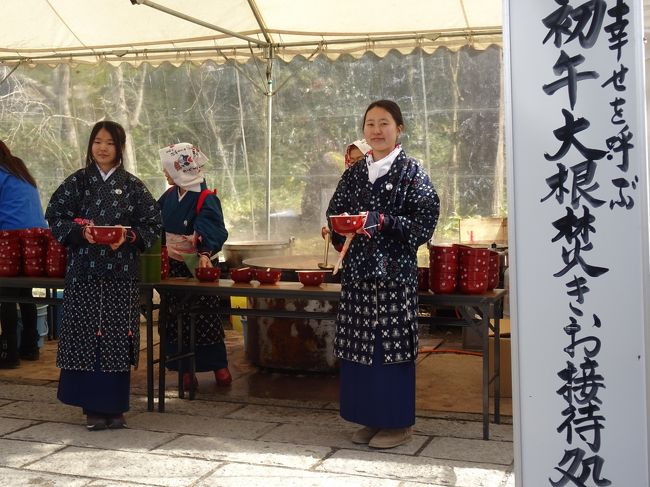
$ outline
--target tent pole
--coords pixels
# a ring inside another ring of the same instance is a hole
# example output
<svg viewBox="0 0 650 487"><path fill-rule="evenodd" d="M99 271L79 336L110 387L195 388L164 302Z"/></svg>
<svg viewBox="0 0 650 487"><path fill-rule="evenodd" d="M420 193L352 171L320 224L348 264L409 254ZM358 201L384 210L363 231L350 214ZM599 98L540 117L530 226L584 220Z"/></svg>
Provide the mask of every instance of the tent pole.
<svg viewBox="0 0 650 487"><path fill-rule="evenodd" d="M149 0L131 0L132 5L133 4L145 5L149 7L190 22L207 28L219 32L235 37L256 45L259 47L263 47L267 45L267 42L229 30L190 16L158 4Z"/></svg>
<svg viewBox="0 0 650 487"><path fill-rule="evenodd" d="M272 155L272 115L273 79L272 71L273 63L273 51L270 47L268 51L267 68L266 72L267 82L266 97L267 95L267 177L266 200L267 234L267 239L270 240L271 236L271 195Z"/></svg>

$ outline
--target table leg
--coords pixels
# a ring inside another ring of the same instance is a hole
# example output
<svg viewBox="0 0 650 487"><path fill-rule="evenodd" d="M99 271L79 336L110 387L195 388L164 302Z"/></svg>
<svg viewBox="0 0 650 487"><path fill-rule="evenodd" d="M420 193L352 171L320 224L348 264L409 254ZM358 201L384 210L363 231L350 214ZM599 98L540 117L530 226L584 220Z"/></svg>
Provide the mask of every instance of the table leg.
<svg viewBox="0 0 650 487"><path fill-rule="evenodd" d="M494 382L494 421L496 424L500 424L500 372L501 374L500 365L500 322L501 310L497 306L492 307L494 319L494 371L495 375Z"/></svg>
<svg viewBox="0 0 650 487"><path fill-rule="evenodd" d="M165 324L158 327L159 335L159 360L158 358L159 371L158 412L164 412L165 392L166 353L166 320ZM165 296L161 292L161 304L159 312L159 324L160 322L160 316L167 312L167 305Z"/></svg>
<svg viewBox="0 0 650 487"><path fill-rule="evenodd" d="M483 367L482 392L483 424L483 439L488 441L489 437L489 365L489 335L490 323L488 310L483 307L480 307L481 320L480 327L482 334Z"/></svg>
<svg viewBox="0 0 650 487"><path fill-rule="evenodd" d="M154 375L153 352L153 289L149 289L143 292L145 293L145 308L146 330L146 345L147 349L146 354L146 360L147 402L147 407L148 411L154 411L154 394L153 381Z"/></svg>

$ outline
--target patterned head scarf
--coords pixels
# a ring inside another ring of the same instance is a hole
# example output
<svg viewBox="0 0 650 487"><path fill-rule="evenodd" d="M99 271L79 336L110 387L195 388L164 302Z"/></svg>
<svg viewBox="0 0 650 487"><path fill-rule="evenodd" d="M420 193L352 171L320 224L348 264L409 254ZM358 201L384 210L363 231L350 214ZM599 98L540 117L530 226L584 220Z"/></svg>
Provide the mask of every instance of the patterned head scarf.
<svg viewBox="0 0 650 487"><path fill-rule="evenodd" d="M361 139L349 144L345 152L345 165L347 169L355 163L350 160L350 154L351 150L355 147L359 149L362 153L362 154L366 155L371 149L370 145L363 139Z"/></svg>
<svg viewBox="0 0 650 487"><path fill-rule="evenodd" d="M199 149L188 143L177 143L159 150L159 153L162 165L165 170L173 180L176 185L184 189L188 189L200 185L204 178L202 168L208 160L207 158Z"/></svg>

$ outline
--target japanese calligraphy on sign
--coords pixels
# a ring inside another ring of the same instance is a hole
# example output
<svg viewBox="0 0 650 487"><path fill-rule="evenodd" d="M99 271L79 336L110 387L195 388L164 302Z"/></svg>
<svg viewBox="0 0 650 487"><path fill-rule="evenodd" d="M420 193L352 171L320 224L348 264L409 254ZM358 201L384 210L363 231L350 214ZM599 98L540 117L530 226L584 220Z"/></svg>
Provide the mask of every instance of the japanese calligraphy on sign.
<svg viewBox="0 0 650 487"><path fill-rule="evenodd" d="M643 99L638 99L643 72L639 52L641 2L633 0L510 0L508 12L511 56L512 124L512 190L517 216L515 223L519 334L519 356L522 361L537 354L541 338L551 344L544 371L523 366L521 376L522 460L537 465L523 472L535 471L535 477L517 485L581 486L647 485L647 451L639 451L639 473L629 474L634 483L620 483L625 477L619 454L621 433L635 444L647 445L644 356L645 288L647 263L647 177ZM552 447L535 453L535 445L527 445L526 435L533 430L529 410L538 414L537 430L543 423L545 440L533 440ZM621 336L639 341L628 351L619 345ZM534 226L540 237L533 239L521 226ZM622 398L626 391L633 391L627 404ZM619 313L613 311L618 303L627 303ZM643 390L640 395L634 390L634 379ZM531 272L539 278L529 283Z"/></svg>

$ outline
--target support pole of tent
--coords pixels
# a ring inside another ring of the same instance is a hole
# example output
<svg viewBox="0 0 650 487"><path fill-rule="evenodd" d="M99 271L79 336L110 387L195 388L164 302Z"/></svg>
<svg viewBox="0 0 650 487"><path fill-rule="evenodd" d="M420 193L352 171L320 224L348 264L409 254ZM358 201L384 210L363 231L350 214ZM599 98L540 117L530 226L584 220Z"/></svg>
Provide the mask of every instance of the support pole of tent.
<svg viewBox="0 0 650 487"><path fill-rule="evenodd" d="M267 99L267 177L266 200L267 237L269 241L271 237L271 190L272 162L272 110L273 106L272 102L273 98L273 77L272 73L273 63L273 49L269 46L267 53L267 71L266 69L267 85L266 91Z"/></svg>

